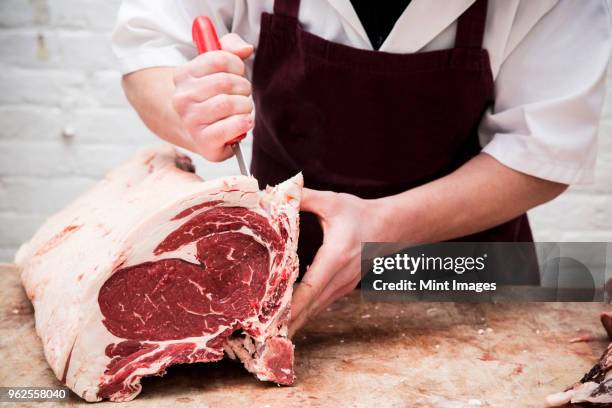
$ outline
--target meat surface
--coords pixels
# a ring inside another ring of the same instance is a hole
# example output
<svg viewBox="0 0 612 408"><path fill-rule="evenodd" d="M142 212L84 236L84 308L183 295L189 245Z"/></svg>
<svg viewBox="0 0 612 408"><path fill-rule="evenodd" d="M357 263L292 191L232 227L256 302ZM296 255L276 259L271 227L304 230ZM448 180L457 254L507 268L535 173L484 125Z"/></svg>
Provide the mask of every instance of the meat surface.
<svg viewBox="0 0 612 408"><path fill-rule="evenodd" d="M599 360L591 370L583 376L581 380L562 392L551 395L547 397L547 402L549 406L562 406L569 403L587 403L593 405L612 406L612 343L610 343ZM601 314L601 320L610 338L612 339L612 312L605 312Z"/></svg>
<svg viewBox="0 0 612 408"><path fill-rule="evenodd" d="M609 338L612 339L612 312L605 312L601 314L600 318L603 325L607 333Z"/></svg>
<svg viewBox="0 0 612 408"><path fill-rule="evenodd" d="M141 391L140 377L162 374L172 364L217 361L226 354L243 362L246 368L262 380L285 384L293 383L293 346L286 335L292 289L299 268L296 252L299 225L298 219L302 180L301 174L275 187L260 192L255 178L240 176L204 181L195 174L190 160L169 146L141 152L107 175L104 179L62 211L52 216L17 253L16 262L22 272L23 285L34 306L37 332L42 341L46 358L57 377L86 401L96 401L107 398L113 401L129 401Z"/></svg>

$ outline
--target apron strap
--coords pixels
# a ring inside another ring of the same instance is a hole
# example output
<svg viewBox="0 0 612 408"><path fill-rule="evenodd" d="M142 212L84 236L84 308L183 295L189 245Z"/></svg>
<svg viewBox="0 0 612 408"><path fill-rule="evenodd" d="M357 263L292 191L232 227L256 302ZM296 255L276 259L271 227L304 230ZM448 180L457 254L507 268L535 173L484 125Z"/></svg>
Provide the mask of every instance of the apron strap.
<svg viewBox="0 0 612 408"><path fill-rule="evenodd" d="M288 17L292 17L297 18L298 16L299 8L300 4L300 0L274 0L274 15L282 15Z"/></svg>
<svg viewBox="0 0 612 408"><path fill-rule="evenodd" d="M487 12L487 0L476 0L458 19L455 44L455 47L462 48L482 48ZM283 0L276 0L277 3Z"/></svg>

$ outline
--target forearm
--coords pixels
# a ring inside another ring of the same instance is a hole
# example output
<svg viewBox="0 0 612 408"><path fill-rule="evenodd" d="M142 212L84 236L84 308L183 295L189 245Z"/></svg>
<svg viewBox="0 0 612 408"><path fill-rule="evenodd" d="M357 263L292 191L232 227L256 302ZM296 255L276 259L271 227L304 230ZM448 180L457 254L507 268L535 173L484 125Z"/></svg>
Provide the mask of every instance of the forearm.
<svg viewBox="0 0 612 408"><path fill-rule="evenodd" d="M432 182L397 195L375 201L388 229L386 234L389 241L420 242L434 242L447 240L475 233L492 227L514 218L531 208L555 198L568 187L565 185L533 177L506 167L489 155L480 154L449 175Z"/></svg>
<svg viewBox="0 0 612 408"><path fill-rule="evenodd" d="M193 151L192 140L184 129L180 119L172 104L172 97L175 88L173 80L174 68L170 67L155 67L141 70L125 75L122 82L125 93L129 101L145 124L156 135L170 143Z"/></svg>

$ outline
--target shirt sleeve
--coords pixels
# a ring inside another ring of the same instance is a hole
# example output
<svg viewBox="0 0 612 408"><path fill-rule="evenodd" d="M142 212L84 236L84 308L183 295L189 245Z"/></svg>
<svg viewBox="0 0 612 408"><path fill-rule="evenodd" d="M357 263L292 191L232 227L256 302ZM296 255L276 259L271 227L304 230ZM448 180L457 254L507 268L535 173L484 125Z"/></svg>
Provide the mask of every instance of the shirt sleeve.
<svg viewBox="0 0 612 408"><path fill-rule="evenodd" d="M191 34L191 27L193 19L199 15L207 15L211 17L220 36L227 33L233 16L234 2L230 0L218 1L190 0L123 0L119 9L117 21L112 37L112 44L113 50L118 59L120 71L125 74L145 68L159 66L174 66L187 62L196 56L196 50L192 43ZM215 3L214 8L210 3Z"/></svg>
<svg viewBox="0 0 612 408"><path fill-rule="evenodd" d="M596 156L598 128L605 94L605 77L611 49L610 4L605 0L583 2L562 0L540 19L510 53L502 64L495 82L495 104L485 115L479 129L483 152L492 156L505 165L518 171L541 178L566 184L593 182Z"/></svg>

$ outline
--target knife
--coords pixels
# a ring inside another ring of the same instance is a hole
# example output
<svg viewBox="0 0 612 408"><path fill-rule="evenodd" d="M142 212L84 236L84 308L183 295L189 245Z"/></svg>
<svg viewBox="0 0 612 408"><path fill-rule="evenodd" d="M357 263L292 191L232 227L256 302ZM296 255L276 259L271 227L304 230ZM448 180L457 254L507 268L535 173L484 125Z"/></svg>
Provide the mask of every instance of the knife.
<svg viewBox="0 0 612 408"><path fill-rule="evenodd" d="M214 25L208 16L199 16L194 19L192 27L192 37L199 54L202 54L208 51L220 50L221 48L219 40ZM231 146L238 163L242 175L250 176L250 173L245 161L240 145L240 141L246 137L246 133L245 133L228 142Z"/></svg>

